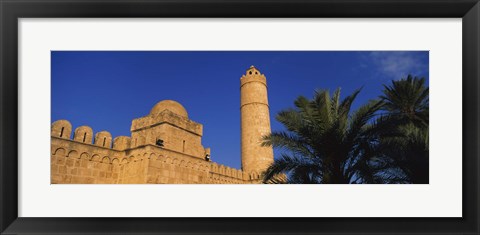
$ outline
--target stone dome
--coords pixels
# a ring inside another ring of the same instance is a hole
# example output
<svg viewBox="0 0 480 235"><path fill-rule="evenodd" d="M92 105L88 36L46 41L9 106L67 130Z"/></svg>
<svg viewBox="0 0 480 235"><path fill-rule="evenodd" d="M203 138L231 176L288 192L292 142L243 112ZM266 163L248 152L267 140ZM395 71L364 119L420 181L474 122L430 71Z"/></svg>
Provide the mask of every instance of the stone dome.
<svg viewBox="0 0 480 235"><path fill-rule="evenodd" d="M151 115L156 114L158 114L167 109L172 112L180 116L188 118L188 114L185 108L179 103L175 101L171 100L164 100L159 102L151 109L150 113Z"/></svg>

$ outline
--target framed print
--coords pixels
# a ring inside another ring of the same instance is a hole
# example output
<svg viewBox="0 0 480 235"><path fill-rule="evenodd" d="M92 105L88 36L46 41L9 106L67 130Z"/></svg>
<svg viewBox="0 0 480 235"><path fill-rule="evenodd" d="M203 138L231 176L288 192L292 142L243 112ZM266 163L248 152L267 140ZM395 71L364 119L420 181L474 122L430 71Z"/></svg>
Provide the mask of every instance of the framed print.
<svg viewBox="0 0 480 235"><path fill-rule="evenodd" d="M392 234L425 234L430 233L479 234L478 90L479 6L477 1L314 1L300 2L276 0L259 2L211 1L49 1L2 1L1 118L1 234L44 233L233 233Z"/></svg>

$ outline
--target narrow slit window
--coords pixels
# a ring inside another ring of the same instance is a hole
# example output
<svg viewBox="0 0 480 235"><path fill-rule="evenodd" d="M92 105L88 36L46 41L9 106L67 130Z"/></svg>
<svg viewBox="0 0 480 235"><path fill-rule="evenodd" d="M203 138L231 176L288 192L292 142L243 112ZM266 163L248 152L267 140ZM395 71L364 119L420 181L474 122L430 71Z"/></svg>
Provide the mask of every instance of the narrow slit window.
<svg viewBox="0 0 480 235"><path fill-rule="evenodd" d="M104 137L103 140L103 147L105 147L106 139L106 137Z"/></svg>
<svg viewBox="0 0 480 235"><path fill-rule="evenodd" d="M85 144L86 138L86 132L84 134L83 141Z"/></svg>
<svg viewBox="0 0 480 235"><path fill-rule="evenodd" d="M185 140L183 140L183 152L185 152Z"/></svg>
<svg viewBox="0 0 480 235"><path fill-rule="evenodd" d="M60 137L63 137L64 127L61 128Z"/></svg>

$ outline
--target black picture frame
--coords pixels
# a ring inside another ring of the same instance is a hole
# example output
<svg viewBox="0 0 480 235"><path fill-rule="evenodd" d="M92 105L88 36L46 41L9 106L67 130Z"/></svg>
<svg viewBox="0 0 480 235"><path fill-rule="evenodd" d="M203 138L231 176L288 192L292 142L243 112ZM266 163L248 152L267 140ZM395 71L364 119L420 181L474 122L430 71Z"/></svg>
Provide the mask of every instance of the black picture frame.
<svg viewBox="0 0 480 235"><path fill-rule="evenodd" d="M72 0L0 0L1 25L0 30L1 45L0 70L1 107L0 128L0 158L1 178L0 231L5 234L21 234L32 233L51 234L88 233L133 234L152 233L179 234L192 233L215 234L251 234L276 233L343 234L476 234L480 234L479 211L479 181L480 177L479 152L479 112L480 20L480 6L477 0L296 0L225 0L145 0L141 1L129 0L112 1ZM462 18L463 56L462 78L463 100L463 193L463 218L32 218L18 217L18 91L18 18L49 18L51 17L84 18L127 17L267 17L323 17L350 18L354 17L419 18Z"/></svg>

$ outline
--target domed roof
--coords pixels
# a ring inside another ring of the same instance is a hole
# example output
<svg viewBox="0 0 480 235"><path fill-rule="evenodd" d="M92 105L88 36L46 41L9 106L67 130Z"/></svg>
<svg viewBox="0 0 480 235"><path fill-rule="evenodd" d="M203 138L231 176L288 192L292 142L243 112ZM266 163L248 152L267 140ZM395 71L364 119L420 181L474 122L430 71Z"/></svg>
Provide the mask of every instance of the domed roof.
<svg viewBox="0 0 480 235"><path fill-rule="evenodd" d="M175 101L171 100L164 100L159 102L151 109L150 114L158 114L167 109L176 114L180 116L182 116L188 118L188 114L185 108L179 103Z"/></svg>

